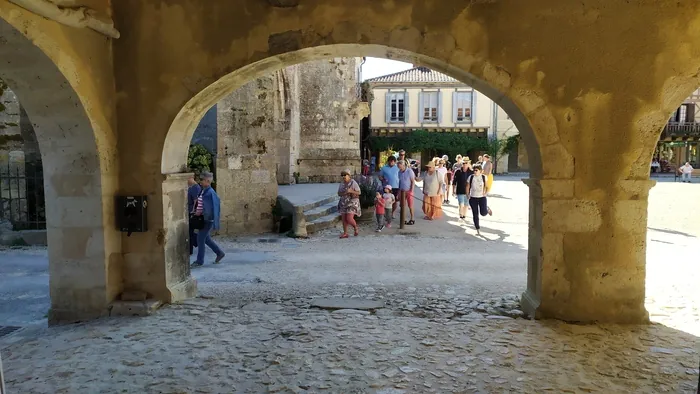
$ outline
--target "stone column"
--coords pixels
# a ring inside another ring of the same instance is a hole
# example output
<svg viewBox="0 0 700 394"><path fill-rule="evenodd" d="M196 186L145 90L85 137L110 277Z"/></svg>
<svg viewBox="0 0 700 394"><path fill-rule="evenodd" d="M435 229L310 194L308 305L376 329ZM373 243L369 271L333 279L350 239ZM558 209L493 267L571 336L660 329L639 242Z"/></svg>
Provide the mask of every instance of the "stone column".
<svg viewBox="0 0 700 394"><path fill-rule="evenodd" d="M528 179L524 181L530 188L529 244L528 257L528 287L522 298L523 310L535 318L553 318L567 321L592 322L638 323L648 321L648 314L644 306L645 294L646 234L648 192L655 182L646 180L623 180L605 190L588 191L580 190L574 180L546 180Z"/></svg>
<svg viewBox="0 0 700 394"><path fill-rule="evenodd" d="M189 263L189 216L187 210L187 179L193 174L187 173L165 175L162 192L164 235L165 280L170 298L162 301L174 302L193 297L197 294L196 281L191 275Z"/></svg>
<svg viewBox="0 0 700 394"><path fill-rule="evenodd" d="M236 90L217 104L218 139L215 187L221 201L221 226L220 233L231 235L246 233L263 233L272 229L272 210L276 203L277 191L277 140L285 133L284 106L281 72L277 72L248 83Z"/></svg>

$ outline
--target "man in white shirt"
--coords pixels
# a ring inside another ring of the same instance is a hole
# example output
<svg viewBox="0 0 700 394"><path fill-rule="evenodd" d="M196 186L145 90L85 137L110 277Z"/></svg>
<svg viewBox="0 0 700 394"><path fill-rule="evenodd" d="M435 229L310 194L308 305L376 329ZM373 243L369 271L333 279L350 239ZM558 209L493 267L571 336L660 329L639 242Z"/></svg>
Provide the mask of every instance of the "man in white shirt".
<svg viewBox="0 0 700 394"><path fill-rule="evenodd" d="M692 174L693 168L689 163L690 162L686 162L685 165L681 166L679 169L681 173L682 177L682 182L687 183L691 183Z"/></svg>

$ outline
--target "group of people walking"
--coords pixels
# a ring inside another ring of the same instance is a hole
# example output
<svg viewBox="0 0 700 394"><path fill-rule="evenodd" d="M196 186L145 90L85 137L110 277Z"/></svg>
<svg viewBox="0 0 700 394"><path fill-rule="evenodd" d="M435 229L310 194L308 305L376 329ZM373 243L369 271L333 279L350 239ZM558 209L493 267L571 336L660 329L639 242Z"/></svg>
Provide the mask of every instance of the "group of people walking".
<svg viewBox="0 0 700 394"><path fill-rule="evenodd" d="M392 226L393 216L397 211L402 191L405 197L406 219L405 225L415 225L414 201L416 198L414 192L417 179L423 181L422 208L425 220L434 220L442 216L442 206L449 203L450 192L457 197L460 219L465 220L468 209L472 211L472 217L475 230L480 234L479 216L492 215L492 210L488 207L487 198L493 182L493 166L488 155L479 158L479 162L473 165L468 157L457 156L455 164L450 163L447 156L436 158L427 163L425 175L418 179L405 156L405 151L401 150L398 157L390 156L386 164L380 170L378 176L381 181L381 190L377 190L375 198L375 213L377 221L377 232ZM361 216L360 200L361 190L359 184L351 177L351 173L347 170L342 172L343 179L338 191L340 199L338 206L343 225L343 232L339 238L349 238L348 228L352 228L355 237L360 233L354 216Z"/></svg>
<svg viewBox="0 0 700 394"><path fill-rule="evenodd" d="M454 166L446 155L441 158L435 158L428 164L426 173L423 179L423 210L425 214L425 219L432 220L442 215L442 204L449 204L450 191L457 198L460 219L465 220L468 209L472 211L473 224L478 234L480 234L479 216L493 215L487 203L487 196L491 189L493 181L493 166L488 155L480 156L478 162L473 165L469 157L456 155Z"/></svg>

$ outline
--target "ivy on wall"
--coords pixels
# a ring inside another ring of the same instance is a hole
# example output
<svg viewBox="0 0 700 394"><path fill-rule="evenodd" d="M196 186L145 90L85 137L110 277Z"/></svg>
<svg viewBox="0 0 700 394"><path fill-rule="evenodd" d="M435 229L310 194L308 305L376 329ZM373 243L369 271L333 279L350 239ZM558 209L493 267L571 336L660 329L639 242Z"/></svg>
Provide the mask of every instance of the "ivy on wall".
<svg viewBox="0 0 700 394"><path fill-rule="evenodd" d="M446 154L450 157L454 157L458 154L467 154L473 151L489 151L490 146L489 141L485 138L476 137L468 134L447 132L443 133L429 132L426 130L418 130L411 132L389 137L385 136L374 136L370 137L370 144L373 150L380 151L403 149L408 152L437 151L440 155Z"/></svg>

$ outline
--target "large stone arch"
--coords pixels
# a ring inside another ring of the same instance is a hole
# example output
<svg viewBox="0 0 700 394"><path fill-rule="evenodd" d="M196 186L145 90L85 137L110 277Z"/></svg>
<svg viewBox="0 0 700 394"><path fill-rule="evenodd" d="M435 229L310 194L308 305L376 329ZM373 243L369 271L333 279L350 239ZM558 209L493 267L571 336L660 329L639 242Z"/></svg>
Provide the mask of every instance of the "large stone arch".
<svg viewBox="0 0 700 394"><path fill-rule="evenodd" d="M528 182L531 198L530 210L529 279L524 305L532 314L569 320L634 322L647 320L644 302L646 207L650 183L640 164L647 160L646 138L662 129L657 113L665 96L679 88L700 69L700 57L689 56L700 49L700 4L687 1L685 12L679 14L677 1L661 0L635 5L598 0L580 3L545 0L530 4L515 0L442 2L418 0L379 2L367 0L305 0L280 6L278 2L253 0L196 2L176 0L165 3L125 0L112 5L122 36L115 44L120 140L130 150L120 155L122 187L160 197L166 192L162 179L178 178L184 154L171 147L186 138L189 114L178 115L190 100L230 73L248 80L263 70L303 61L313 48L339 48L363 45L372 50L363 54L387 58L390 47L427 66L461 78L485 82L487 86L475 86L494 98L505 96L520 110L539 148L541 167ZM172 236L164 221L169 204L153 207L148 218L160 232L123 242L129 262L141 279L164 270L163 252L154 253L151 246ZM613 158L614 163L600 172L600 156ZM206 100L185 110L199 113ZM632 12L635 18L619 18Z"/></svg>
<svg viewBox="0 0 700 394"><path fill-rule="evenodd" d="M539 141L527 117L516 102L532 106L531 111L536 113L543 110L531 101L538 94L520 89L511 91L517 95L513 99L500 90L495 86L504 86L503 76L497 72L485 72L478 77L459 68L437 59L404 50L378 45L336 44L308 48L276 55L253 63L223 76L218 80L205 88L187 102L178 113L168 131L162 153L161 170L167 179L170 174L177 174L185 171L187 162L187 153L191 138L204 113L212 106L229 95L235 90L251 81L292 65L336 57L353 57L372 56L404 61L418 65L426 66L451 76L469 85L483 93L504 108L514 122L520 133L528 151L528 156L532 161L531 182L539 182L543 174ZM530 255L528 273L528 296L527 301L533 304L529 311L534 316L541 290L541 259L539 255L541 226L542 200L536 193L530 205L531 213L531 234L529 244ZM183 224L185 214L175 214L174 217L164 219L166 223L171 221L168 234L180 234L166 242L166 250L176 250L167 246L169 242L184 244L183 240L186 234ZM169 260L186 262L186 256L177 258L169 252ZM483 70L496 70L495 66L486 64ZM540 121L545 124L554 120L550 117L546 117ZM558 167L573 164L557 162ZM555 124L548 124L548 130L555 128ZM173 187L163 187L169 191ZM558 144L555 138L553 144Z"/></svg>
<svg viewBox="0 0 700 394"><path fill-rule="evenodd" d="M113 143L111 120L104 114L111 112L94 92L97 84L83 79L87 70L81 62L80 55L72 52L69 42L94 52L95 57L107 53L96 50L95 46L108 49L96 34L64 27L34 15L13 5L3 3L0 9L0 76L17 95L35 130L44 168L44 177L49 258L51 308L49 314L49 323L67 322L90 319L108 314L108 306L121 290L121 274L119 265L120 240L114 228L114 193L116 189L116 154ZM100 70L93 63L92 70L98 78ZM111 80L111 73L101 77Z"/></svg>
<svg viewBox="0 0 700 394"><path fill-rule="evenodd" d="M178 113L170 127L166 136L162 153L161 170L163 174L178 173L186 169L187 150L196 126L206 111L218 102L246 83L292 65L336 57L355 57L370 56L398 60L429 67L435 70L451 76L469 85L483 93L506 110L518 128L528 150L528 154L532 161L532 176L538 180L542 175L542 164L538 140L530 123L516 102L526 103L534 93L518 90L515 101L493 86L500 82L496 76L486 75L481 78L437 59L403 50L377 45L337 44L303 49L270 57L243 67L222 77L202 90L188 101Z"/></svg>

